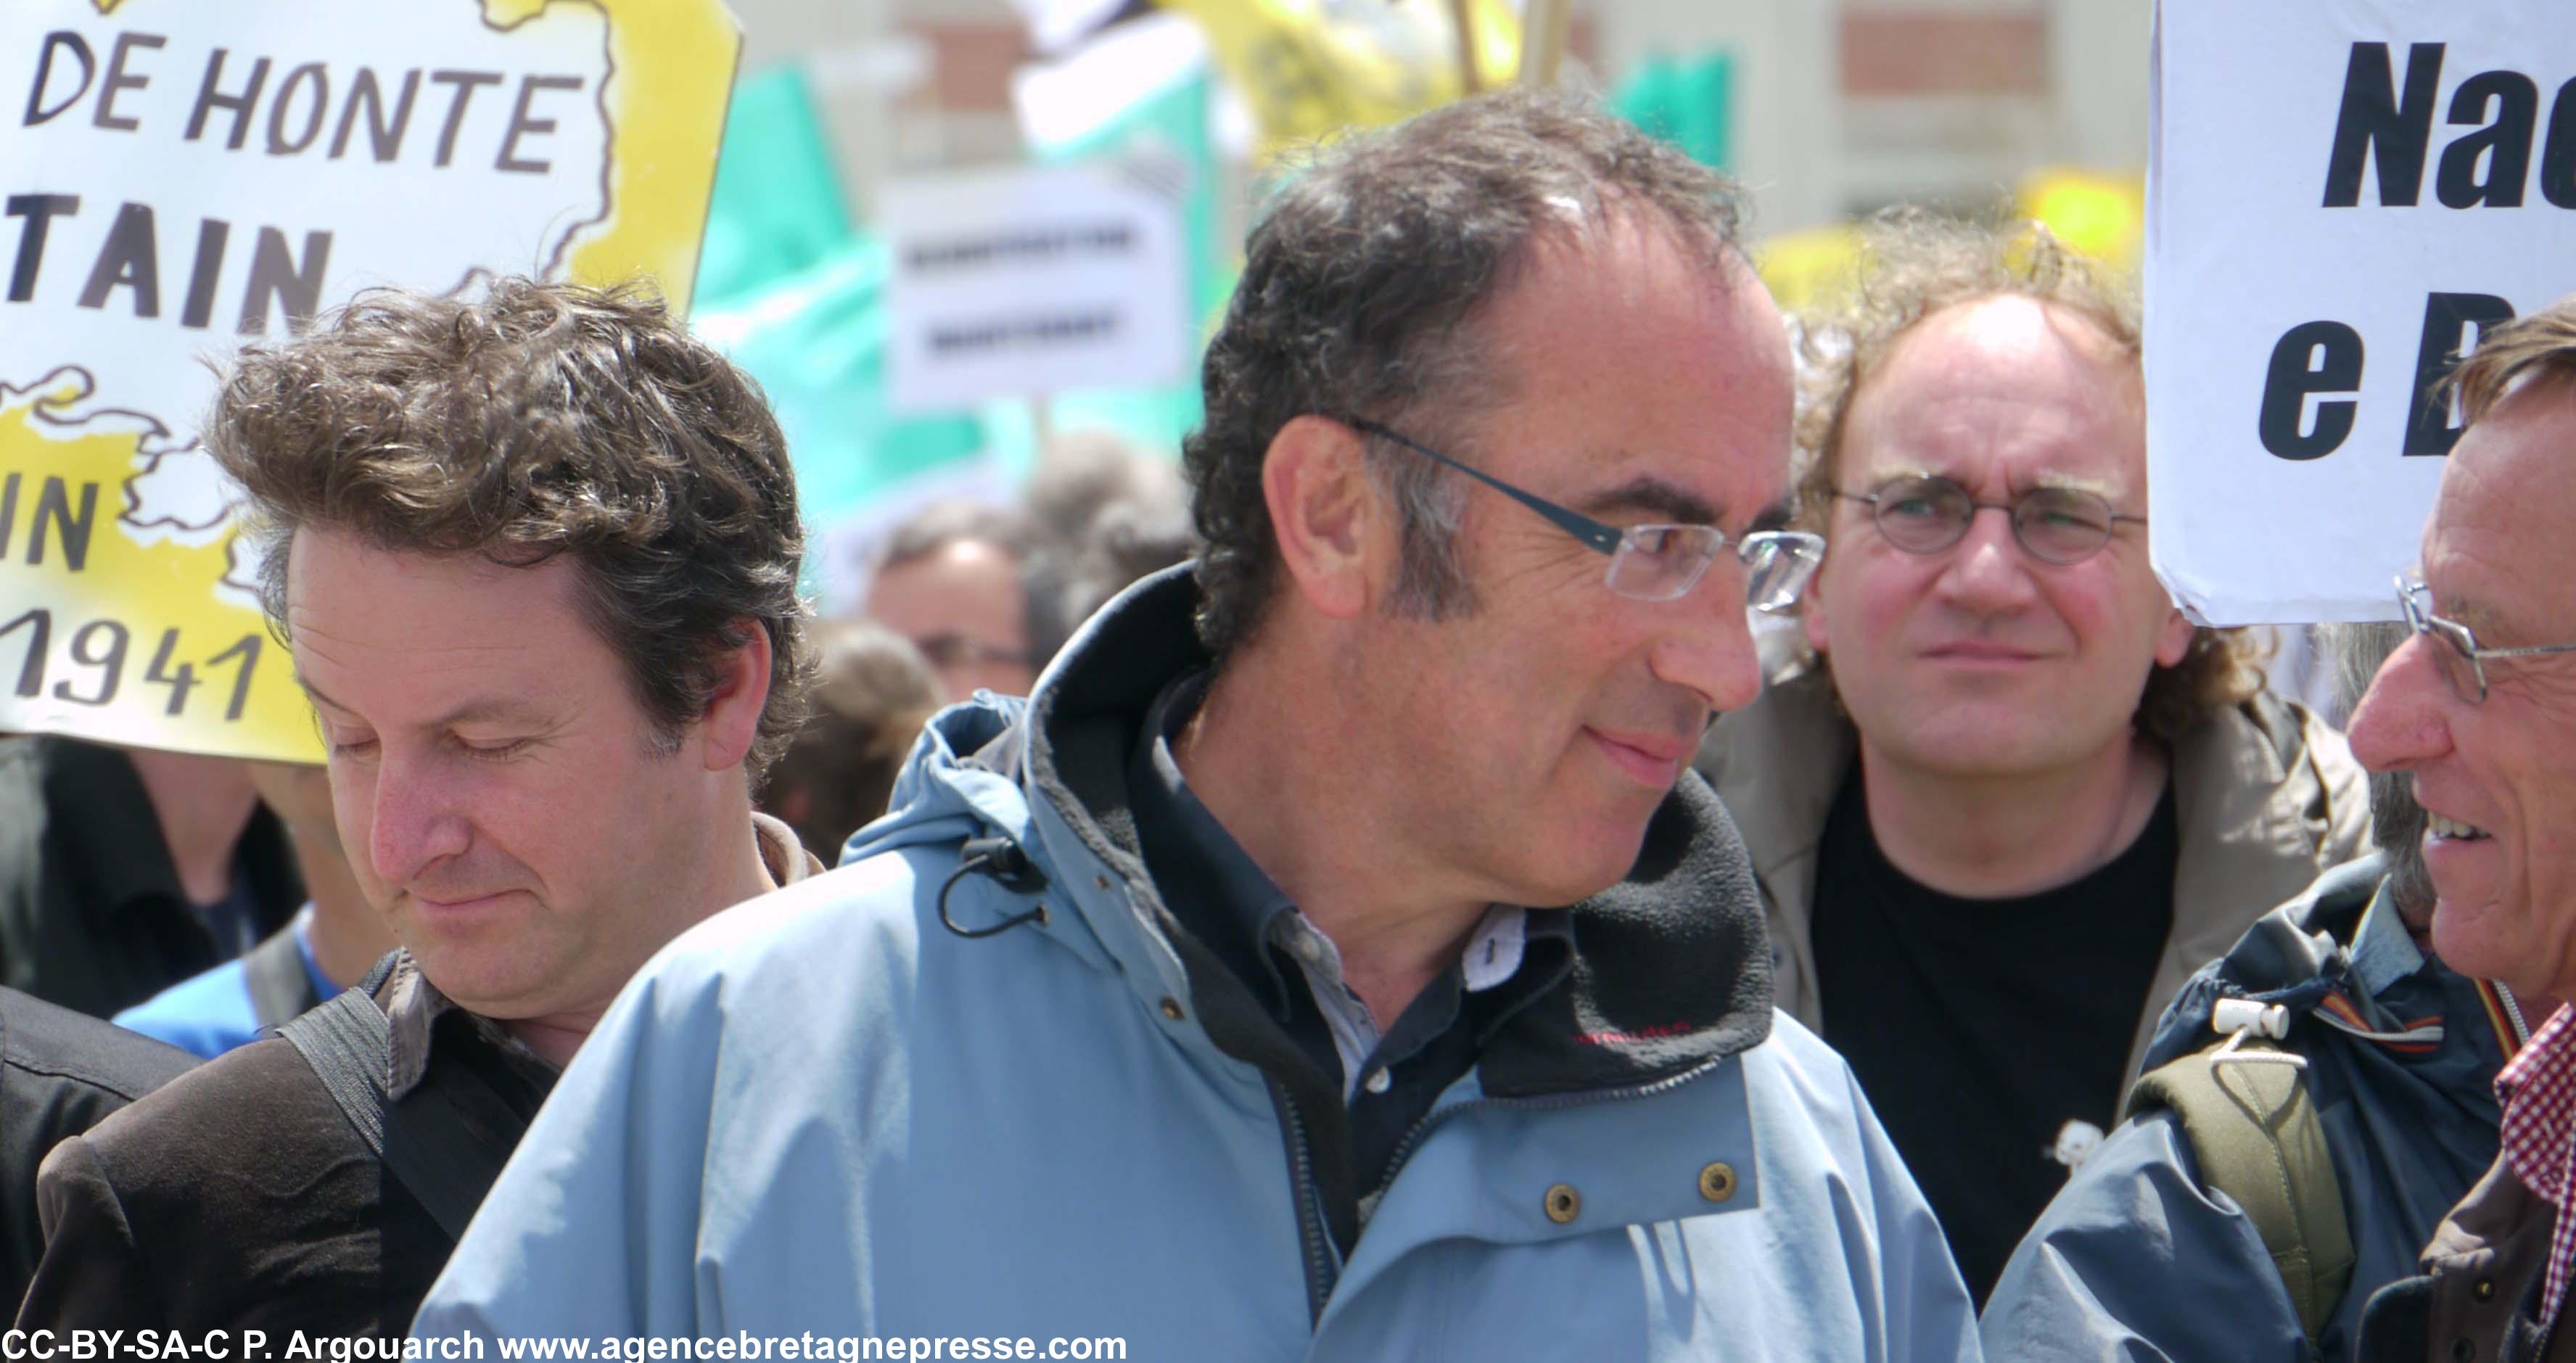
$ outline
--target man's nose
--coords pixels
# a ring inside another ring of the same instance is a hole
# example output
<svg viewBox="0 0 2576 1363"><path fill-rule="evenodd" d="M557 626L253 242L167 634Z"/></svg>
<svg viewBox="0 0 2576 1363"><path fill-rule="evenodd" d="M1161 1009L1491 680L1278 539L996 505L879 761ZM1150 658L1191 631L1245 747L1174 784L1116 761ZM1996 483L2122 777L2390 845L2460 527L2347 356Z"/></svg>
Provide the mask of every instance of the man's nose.
<svg viewBox="0 0 2576 1363"><path fill-rule="evenodd" d="M2037 591L2026 555L2014 536L2009 512L1999 508L1977 508L1972 514L1962 538L1944 552L1948 559L1934 587L1941 601L1978 614L2004 613L2030 604Z"/></svg>
<svg viewBox="0 0 2576 1363"><path fill-rule="evenodd" d="M2446 707L2454 702L2436 649L2448 646L2416 633L2385 660L2350 718L2347 735L2352 752L2365 767L2375 772L2404 770L2450 750Z"/></svg>
<svg viewBox="0 0 2576 1363"><path fill-rule="evenodd" d="M1753 639L1740 576L1711 571L1683 600L1671 604L1683 608L1649 653L1650 668L1658 680L1694 691L1714 710L1721 713L1745 708L1762 692L1763 679L1758 650Z"/></svg>
<svg viewBox="0 0 2576 1363"><path fill-rule="evenodd" d="M379 766L373 791L372 822L367 851L379 879L390 885L408 885L439 860L462 853L470 842L470 824L459 808L451 776L432 758L386 756Z"/></svg>

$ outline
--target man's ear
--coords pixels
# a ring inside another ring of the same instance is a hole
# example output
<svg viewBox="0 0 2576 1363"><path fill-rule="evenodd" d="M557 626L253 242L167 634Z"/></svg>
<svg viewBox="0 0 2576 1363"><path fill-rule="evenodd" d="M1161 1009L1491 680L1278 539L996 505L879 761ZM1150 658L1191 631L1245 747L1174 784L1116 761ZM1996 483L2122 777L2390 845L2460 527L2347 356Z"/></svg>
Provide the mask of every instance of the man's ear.
<svg viewBox="0 0 2576 1363"><path fill-rule="evenodd" d="M1800 598L1799 616L1805 637L1811 650L1820 655L1830 654L1828 614L1823 599L1822 585L1823 571L1821 567L1810 580Z"/></svg>
<svg viewBox="0 0 2576 1363"><path fill-rule="evenodd" d="M768 632L757 620L745 615L734 620L733 627L743 641L721 651L716 658L716 682L697 727L707 771L718 771L740 766L757 736L771 681L772 651Z"/></svg>
<svg viewBox="0 0 2576 1363"><path fill-rule="evenodd" d="M2156 662L2163 667L2173 667L2181 663L2188 654L2196 633L2196 628L2179 608L2171 608L2160 630L2155 655Z"/></svg>
<svg viewBox="0 0 2576 1363"><path fill-rule="evenodd" d="M1395 542L1379 489L1369 475L1361 436L1341 423L1317 416L1298 416L1284 425L1269 444L1262 469L1266 505L1287 574L1307 603L1327 618L1350 619L1369 609Z"/></svg>

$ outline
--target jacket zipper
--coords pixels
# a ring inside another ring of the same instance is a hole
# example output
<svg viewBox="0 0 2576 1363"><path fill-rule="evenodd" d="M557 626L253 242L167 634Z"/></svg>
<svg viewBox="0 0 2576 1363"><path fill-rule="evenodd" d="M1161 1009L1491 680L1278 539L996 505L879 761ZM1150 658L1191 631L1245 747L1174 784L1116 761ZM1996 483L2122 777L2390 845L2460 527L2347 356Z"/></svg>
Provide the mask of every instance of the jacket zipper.
<svg viewBox="0 0 2576 1363"><path fill-rule="evenodd" d="M2517 1048L2527 1043L2529 1039L2528 1025L2515 998L2507 986L2500 981L2491 981L2515 1034L2514 1038Z"/></svg>
<svg viewBox="0 0 2576 1363"><path fill-rule="evenodd" d="M1286 1118L1290 1149L1290 1165L1309 1295L1310 1325L1319 1321L1336 1281L1337 1272L1328 1251L1314 1181L1306 1127L1294 1101L1279 1082L1264 1075L1275 1103Z"/></svg>

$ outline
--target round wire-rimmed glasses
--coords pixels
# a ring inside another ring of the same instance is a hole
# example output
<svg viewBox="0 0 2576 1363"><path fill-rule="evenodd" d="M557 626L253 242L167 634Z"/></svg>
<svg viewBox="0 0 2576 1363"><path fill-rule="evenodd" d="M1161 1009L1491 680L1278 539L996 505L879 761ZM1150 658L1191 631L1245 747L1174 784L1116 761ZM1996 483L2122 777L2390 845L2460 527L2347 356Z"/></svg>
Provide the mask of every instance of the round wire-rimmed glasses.
<svg viewBox="0 0 2576 1363"><path fill-rule="evenodd" d="M1350 426L1436 460L1516 500L1589 547L1610 557L1604 582L1614 594L1637 600L1674 600L1691 592L1721 551L1732 546L1747 571L1747 605L1774 614L1794 605L1824 556L1825 542L1822 536L1800 531L1754 531L1732 538L1713 525L1663 523L1616 527L1563 507L1441 453L1372 421L1348 420Z"/></svg>
<svg viewBox="0 0 2576 1363"><path fill-rule="evenodd" d="M2117 512L2101 495L2076 487L2040 487L2021 493L2009 502L1979 502L1962 484L1940 475L1914 474L1888 479L1866 494L1837 489L1836 496L1870 505L1875 526L1891 545L1903 551L1921 555L1940 553L1963 540L1977 510L1996 509L2007 511L2015 539L2033 558L2065 566L2089 558L2106 545L2120 522L2145 523L2146 517Z"/></svg>

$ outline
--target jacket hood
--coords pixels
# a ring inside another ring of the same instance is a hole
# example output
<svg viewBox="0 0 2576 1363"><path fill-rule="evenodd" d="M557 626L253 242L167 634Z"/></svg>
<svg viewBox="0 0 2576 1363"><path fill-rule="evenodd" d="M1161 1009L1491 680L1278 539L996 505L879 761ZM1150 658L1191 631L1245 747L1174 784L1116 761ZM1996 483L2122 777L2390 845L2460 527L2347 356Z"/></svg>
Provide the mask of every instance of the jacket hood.
<svg viewBox="0 0 2576 1363"><path fill-rule="evenodd" d="M1128 761L1152 702L1171 679L1212 662L1191 628L1197 585L1187 565L1150 576L1120 595L1084 625L1023 701L983 694L934 716L894 790L894 813L854 835L843 864L873 853L1000 833L1049 865L1098 864L1102 894L1066 894L1110 955L1128 965L1180 966L1206 1014L1213 958L1193 945L1161 900L1143 863L1127 786ZM1625 880L1571 907L1576 960L1568 983L1516 1014L1489 1045L1479 1073L1488 1096L1509 1097L1653 1082L1682 1075L1760 1043L1770 1033L1773 994L1759 898L1742 840L1704 780L1687 773L1650 820L1639 858Z"/></svg>
<svg viewBox="0 0 2576 1363"><path fill-rule="evenodd" d="M2312 1010L2353 975L2353 946L2362 920L2385 877L2385 857L2377 852L2322 873L2306 891L2257 920L2226 954L2204 966L2187 981L2162 1015L2142 1068L2148 1070L2202 1049L2217 1038L2210 1025L2215 1003L2224 998L2241 998L2286 1005L2295 1017ZM2347 990L2358 1006L2367 1006L2368 989Z"/></svg>

